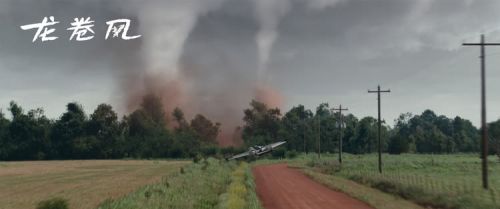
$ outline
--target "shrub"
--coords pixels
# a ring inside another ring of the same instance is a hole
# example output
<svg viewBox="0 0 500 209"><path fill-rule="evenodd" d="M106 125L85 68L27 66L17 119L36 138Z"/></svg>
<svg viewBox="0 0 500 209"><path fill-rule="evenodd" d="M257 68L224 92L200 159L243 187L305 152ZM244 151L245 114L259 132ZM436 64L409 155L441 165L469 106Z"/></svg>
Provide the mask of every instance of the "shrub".
<svg viewBox="0 0 500 209"><path fill-rule="evenodd" d="M220 149L220 153L223 155L230 155L234 153L235 153L235 148L233 147L224 147Z"/></svg>
<svg viewBox="0 0 500 209"><path fill-rule="evenodd" d="M290 150L292 151L287 151L286 154L286 158L292 159L297 157L298 153L294 150Z"/></svg>
<svg viewBox="0 0 500 209"><path fill-rule="evenodd" d="M198 154L194 156L193 159L193 163L198 163L202 158L203 157L199 154Z"/></svg>
<svg viewBox="0 0 500 209"><path fill-rule="evenodd" d="M272 151L272 157L275 158L284 158L285 156L285 149L283 148L278 148Z"/></svg>
<svg viewBox="0 0 500 209"><path fill-rule="evenodd" d="M203 157L207 158L205 157L212 157L216 155L219 151L219 148L215 146L205 146L207 147L202 147L201 150L200 150L203 156Z"/></svg>
<svg viewBox="0 0 500 209"><path fill-rule="evenodd" d="M62 198L56 197L57 198L53 198L46 200L42 201L38 203L36 208L39 209L68 209L68 202L67 200Z"/></svg>
<svg viewBox="0 0 500 209"><path fill-rule="evenodd" d="M151 193L148 189L148 191L145 191L144 195L148 200L151 196Z"/></svg>

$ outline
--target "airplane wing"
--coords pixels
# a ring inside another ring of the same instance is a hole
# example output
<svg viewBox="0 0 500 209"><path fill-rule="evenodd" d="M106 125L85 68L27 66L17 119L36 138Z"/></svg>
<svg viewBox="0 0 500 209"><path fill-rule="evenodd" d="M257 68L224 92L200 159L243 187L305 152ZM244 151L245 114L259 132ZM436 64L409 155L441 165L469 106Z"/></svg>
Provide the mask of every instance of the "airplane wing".
<svg viewBox="0 0 500 209"><path fill-rule="evenodd" d="M278 142L268 145L273 149L281 145L286 143L286 141L281 141L279 142Z"/></svg>
<svg viewBox="0 0 500 209"><path fill-rule="evenodd" d="M232 156L230 159L231 160L232 160L248 156L249 154L248 150L247 152L246 152Z"/></svg>

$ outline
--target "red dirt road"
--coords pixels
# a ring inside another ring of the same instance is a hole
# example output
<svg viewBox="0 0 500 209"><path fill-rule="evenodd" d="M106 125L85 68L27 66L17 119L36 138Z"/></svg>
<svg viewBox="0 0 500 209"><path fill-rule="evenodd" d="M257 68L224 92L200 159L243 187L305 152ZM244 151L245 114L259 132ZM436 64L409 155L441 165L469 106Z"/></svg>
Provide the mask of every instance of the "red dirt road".
<svg viewBox="0 0 500 209"><path fill-rule="evenodd" d="M312 180L297 170L288 168L286 164L276 164L274 165L267 165L254 167L253 172L255 179L257 193L262 203L264 208L269 209L374 209L359 200L354 199L343 193L332 190Z"/></svg>

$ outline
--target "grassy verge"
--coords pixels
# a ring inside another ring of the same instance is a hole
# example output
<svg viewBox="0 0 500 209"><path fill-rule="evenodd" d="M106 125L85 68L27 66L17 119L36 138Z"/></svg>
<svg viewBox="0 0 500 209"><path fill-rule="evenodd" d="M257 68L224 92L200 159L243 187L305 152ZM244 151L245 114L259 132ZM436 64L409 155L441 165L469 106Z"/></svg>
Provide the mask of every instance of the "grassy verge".
<svg viewBox="0 0 500 209"><path fill-rule="evenodd" d="M102 203L99 209L135 209L139 208L144 209L154 208L177 209L208 209L220 207L220 196L225 192L231 180L231 174L234 164L213 159L209 159L185 167L175 174L163 179L161 183L152 185L146 186L122 198L115 200L108 200Z"/></svg>
<svg viewBox="0 0 500 209"><path fill-rule="evenodd" d="M407 154L398 156L384 155L384 165L383 174L377 173L376 155L345 155L343 164L339 165L334 156L322 156L321 160L310 158L309 160L295 161L292 165L311 168L320 172L339 179L344 178L412 201L426 207L450 209L491 209L500 208L500 196L497 190L500 185L497 173L500 167L498 162L490 161L490 179L491 189L483 190L480 183L480 159L475 155L415 155Z"/></svg>
<svg viewBox="0 0 500 209"><path fill-rule="evenodd" d="M248 189L248 193L247 200L249 204L248 205L248 209L263 209L263 208L257 195L255 190L256 188L253 175L251 170L251 166L247 166L246 169L246 177L247 175L246 185Z"/></svg>
<svg viewBox="0 0 500 209"><path fill-rule="evenodd" d="M343 178L331 175L324 174L314 171L310 169L304 169L303 172L308 176L316 181L329 187L335 190L340 191L347 194L352 197L367 203L368 204L377 209L422 209L424 208L416 204L394 196L389 194L383 193L377 190L354 182Z"/></svg>
<svg viewBox="0 0 500 209"><path fill-rule="evenodd" d="M244 163L240 163L239 167L232 172L231 177L231 182L227 191L222 198L221 208L226 209L262 209L258 198L255 192L255 185L249 164L242 162Z"/></svg>

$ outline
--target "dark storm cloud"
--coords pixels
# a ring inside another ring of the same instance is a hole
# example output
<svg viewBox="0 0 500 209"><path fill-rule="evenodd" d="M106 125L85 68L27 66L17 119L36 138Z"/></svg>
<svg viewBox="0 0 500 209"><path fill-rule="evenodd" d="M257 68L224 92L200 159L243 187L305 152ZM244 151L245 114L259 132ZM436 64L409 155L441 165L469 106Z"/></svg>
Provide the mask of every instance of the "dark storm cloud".
<svg viewBox="0 0 500 209"><path fill-rule="evenodd" d="M355 113L363 115L375 115L376 111L373 95L366 94L366 88L375 88L379 83L384 87L393 89L393 93L384 97L386 119L390 121L403 111L420 112L426 107L451 116L459 114L478 122L478 80L477 49L464 49L460 46L463 41L477 41L480 32L487 33L490 40L498 40L500 1L400 1L396 0L358 1L342 1L334 7L327 8L319 12L311 12L306 9L295 8L283 21L280 27L280 36L273 50L272 63L270 69L273 80L297 98L293 103L304 101L310 107L322 101L333 103L350 104ZM492 70L488 75L491 89L498 89L499 85L493 80L498 80L499 74ZM500 111L491 108L491 119L495 119ZM489 98L493 108L500 101L494 97ZM500 64L494 59L489 59L491 67ZM490 52L495 53L499 51L491 48Z"/></svg>
<svg viewBox="0 0 500 209"><path fill-rule="evenodd" d="M122 42L110 40L104 41L106 29L106 21L119 18L127 18L137 21L135 14L127 13L108 1L92 0L83 2L54 0L33 1L25 0L21 1L7 0L0 3L1 24L3 28L0 32L0 67L2 74L1 78L0 99L4 108L10 100L16 100L28 108L44 107L52 118L61 113L66 103L72 101L82 101L87 110L94 108L99 102L110 102L116 99L115 82L120 81L115 78L139 67L134 64L139 62L140 57L138 51L140 42ZM60 37L55 41L47 43L31 43L35 30L23 31L18 27L22 25L40 22L46 16L54 16L60 23L55 26L56 30L54 35ZM91 17L95 22L95 38L86 42L68 42L71 32L66 30L75 17ZM114 71L123 71L118 73Z"/></svg>
<svg viewBox="0 0 500 209"><path fill-rule="evenodd" d="M228 87L250 92L250 80L256 80L260 61L257 40L264 21L277 21L275 30L276 38L271 43L265 78L286 94L288 107L301 103L312 109L320 102L348 105L354 114L374 116L376 99L365 91L379 84L394 91L383 99L385 118L390 121L402 112L421 112L427 107L450 116L459 114L478 124L478 49L460 47L462 41L477 41L479 33L486 33L491 41L500 41L500 1L491 0L290 0L288 9L279 16L258 20L255 1L237 0L215 1L203 5L196 1L118 1L8 0L0 2L0 73L0 107L5 108L9 100L16 100L29 107L45 107L53 118L62 111L62 104L72 100L80 101L91 109L99 102L110 102L120 107L120 93L116 88L121 88L130 76L145 70L155 70L156 66L171 66L180 58L182 66L181 73L189 76L197 87L193 94L207 100L200 108L210 108L214 101L237 100L238 108L234 108L234 114L248 102L246 96L218 94ZM47 44L31 43L32 32L19 30L20 25L34 23L49 15L56 16L65 26L76 16L92 16L96 21L97 35L92 41L80 43L67 41L69 34L63 26L57 28L61 35L59 40ZM137 32L145 36L140 41L120 42L103 40L106 20L125 17L137 20ZM491 119L496 119L500 111L492 107L500 106L500 99L495 98L494 89L500 89L500 71L493 68L500 65L500 59L493 59L500 50L491 48L492 57L489 61L488 86L491 90L489 100ZM169 25L163 25L155 20L162 17L180 21ZM147 10L156 7L159 16L143 14Z"/></svg>
<svg viewBox="0 0 500 209"><path fill-rule="evenodd" d="M375 88L378 83L394 90L384 101L389 106L386 112L389 122L401 112L421 112L427 107L451 116L459 114L471 119L476 123L478 118L477 93L479 89L477 73L477 49L461 49L461 41L476 41L480 32L487 33L492 40L498 40L498 34L500 14L497 12L500 7L498 1L460 1L450 0L438 1L362 0L338 1L335 5L314 9L306 1L292 1L293 7L281 20L277 28L279 35L272 49L268 75L274 84L285 92L291 105L302 103L311 108L322 102L351 104L353 111L362 115L375 115L374 98L366 93L366 89ZM234 35L236 31L250 33L240 28L247 28L258 27L248 12L236 13L227 17L228 12L216 11L223 18L215 19L211 16L205 17L210 25L201 20L196 28L209 28L194 30L192 36L205 37L215 34L215 38L191 40L187 43L207 46L206 42L217 42L218 48L196 48L200 61L207 54L216 50L216 55L229 54L233 57L239 43L253 43L254 36ZM497 88L498 73L492 71L489 75L491 89ZM257 68L252 64L237 61L233 68L242 69ZM230 11L249 7L249 5L236 5ZM242 51L240 54L253 62L255 57L249 56ZM499 100L490 97L491 104L498 104ZM217 63L212 59L205 59L219 64L223 62L223 57ZM496 60L491 59L491 66L495 65ZM500 113L493 108L490 113ZM213 31L225 31L225 35ZM185 55L193 56L188 50ZM250 20L245 23L236 20ZM197 58L190 58L194 63ZM227 45L225 39L231 40ZM495 48L490 51L495 54Z"/></svg>

